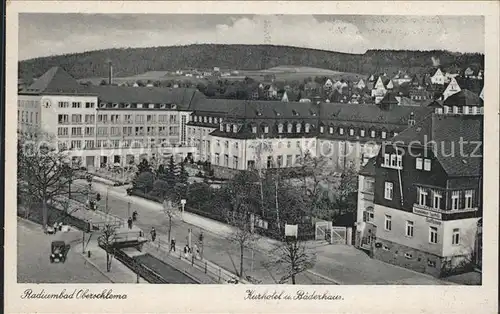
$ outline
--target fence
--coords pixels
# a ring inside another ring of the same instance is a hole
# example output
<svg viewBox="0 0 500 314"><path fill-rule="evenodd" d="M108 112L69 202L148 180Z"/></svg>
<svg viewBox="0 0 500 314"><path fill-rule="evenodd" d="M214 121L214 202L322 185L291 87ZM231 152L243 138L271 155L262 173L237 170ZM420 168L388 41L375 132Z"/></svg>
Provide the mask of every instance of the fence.
<svg viewBox="0 0 500 314"><path fill-rule="evenodd" d="M197 277L200 272L206 275L213 283L238 283L247 284L251 282L245 280L239 279L238 276L201 257L198 257L193 254L189 254L185 255L183 250L177 250L171 253L169 244L158 238L155 243L148 242L148 247L154 252L161 256L164 260L168 260L175 264L179 265L178 261L182 261L187 268L186 272L192 276Z"/></svg>
<svg viewBox="0 0 500 314"><path fill-rule="evenodd" d="M100 247L107 252L112 254L116 259L130 269L135 273L146 280L148 282L154 284L162 284L169 283L164 278L152 270L139 263L119 249L110 248L106 247L100 240L98 242Z"/></svg>

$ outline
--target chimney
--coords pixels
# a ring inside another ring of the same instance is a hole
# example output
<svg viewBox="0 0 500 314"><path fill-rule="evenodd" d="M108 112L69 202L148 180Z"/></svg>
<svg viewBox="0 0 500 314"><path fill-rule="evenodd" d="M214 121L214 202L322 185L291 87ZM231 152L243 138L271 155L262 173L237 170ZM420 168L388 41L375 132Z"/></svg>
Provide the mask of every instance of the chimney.
<svg viewBox="0 0 500 314"><path fill-rule="evenodd" d="M108 85L112 85L112 81L113 71L112 62L110 61L108 61L109 70L108 77Z"/></svg>

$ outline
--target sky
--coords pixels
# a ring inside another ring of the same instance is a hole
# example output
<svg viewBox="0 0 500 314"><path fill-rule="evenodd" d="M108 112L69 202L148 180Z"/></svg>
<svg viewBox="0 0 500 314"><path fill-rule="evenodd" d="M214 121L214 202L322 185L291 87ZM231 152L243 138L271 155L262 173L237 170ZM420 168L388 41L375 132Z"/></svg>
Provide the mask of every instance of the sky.
<svg viewBox="0 0 500 314"><path fill-rule="evenodd" d="M125 14L21 13L19 17L19 60L39 57L113 48L171 46L201 43L238 44L269 44L294 46L350 53L363 53L368 49L426 50L443 49L458 52L477 52L484 53L484 18L480 16L400 16L332 15L236 15Z"/></svg>

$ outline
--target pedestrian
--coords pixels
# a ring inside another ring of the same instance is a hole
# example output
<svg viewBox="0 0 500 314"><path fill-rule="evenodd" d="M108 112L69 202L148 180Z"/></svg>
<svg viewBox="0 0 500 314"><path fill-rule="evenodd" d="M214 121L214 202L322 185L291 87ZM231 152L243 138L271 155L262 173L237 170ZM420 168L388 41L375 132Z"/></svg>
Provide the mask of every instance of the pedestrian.
<svg viewBox="0 0 500 314"><path fill-rule="evenodd" d="M154 227L152 227L151 232L151 236L152 242L154 242L156 238L156 231Z"/></svg>
<svg viewBox="0 0 500 314"><path fill-rule="evenodd" d="M175 253L176 249L176 245L175 238L172 238L171 240L170 247L170 251L174 251Z"/></svg>
<svg viewBox="0 0 500 314"><path fill-rule="evenodd" d="M195 243L194 248L194 255L196 259L200 259L200 252L199 248Z"/></svg>
<svg viewBox="0 0 500 314"><path fill-rule="evenodd" d="M132 229L132 226L133 222L131 217L129 217L128 220L128 225L129 229Z"/></svg>
<svg viewBox="0 0 500 314"><path fill-rule="evenodd" d="M187 260L188 258L188 254L189 256L190 249L187 243L184 248L184 255Z"/></svg>

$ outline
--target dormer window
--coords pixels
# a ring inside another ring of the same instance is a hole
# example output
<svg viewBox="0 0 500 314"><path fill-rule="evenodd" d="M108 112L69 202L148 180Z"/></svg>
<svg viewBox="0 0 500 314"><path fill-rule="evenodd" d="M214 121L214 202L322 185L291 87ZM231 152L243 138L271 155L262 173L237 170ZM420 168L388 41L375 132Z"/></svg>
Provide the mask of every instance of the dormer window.
<svg viewBox="0 0 500 314"><path fill-rule="evenodd" d="M444 106L444 113L447 114L449 113L449 106Z"/></svg>
<svg viewBox="0 0 500 314"><path fill-rule="evenodd" d="M142 107L143 109L143 104L137 104L137 108L141 109Z"/></svg>
<svg viewBox="0 0 500 314"><path fill-rule="evenodd" d="M279 123L281 124L278 124L278 133L281 133L279 134L283 133L283 124Z"/></svg>
<svg viewBox="0 0 500 314"><path fill-rule="evenodd" d="M255 110L257 111L255 112L257 116L262 116L262 114L259 110Z"/></svg>
<svg viewBox="0 0 500 314"><path fill-rule="evenodd" d="M334 130L334 128L333 127L329 127L329 133L332 134L333 134Z"/></svg>
<svg viewBox="0 0 500 314"><path fill-rule="evenodd" d="M453 106L453 113L456 114L458 113L458 107L457 106Z"/></svg>
<svg viewBox="0 0 500 314"><path fill-rule="evenodd" d="M342 135L344 134L344 129L343 128L339 128L339 134Z"/></svg>
<svg viewBox="0 0 500 314"><path fill-rule="evenodd" d="M230 124L226 124L226 132L230 133L229 132L231 131L231 127Z"/></svg>
<svg viewBox="0 0 500 314"><path fill-rule="evenodd" d="M354 129L350 129L349 132L350 136L353 136L354 134Z"/></svg>
<svg viewBox="0 0 500 314"><path fill-rule="evenodd" d="M166 104L161 104L160 107L161 108L163 109L166 108Z"/></svg>
<svg viewBox="0 0 500 314"><path fill-rule="evenodd" d="M130 108L131 106L131 104L130 103L126 103L125 106L125 108Z"/></svg>
<svg viewBox="0 0 500 314"><path fill-rule="evenodd" d="M436 114L442 114L443 113L443 109L441 108L436 108L435 111Z"/></svg>
<svg viewBox="0 0 500 314"><path fill-rule="evenodd" d="M386 132L384 131L382 131L381 134L382 139L385 139L386 137Z"/></svg>
<svg viewBox="0 0 500 314"><path fill-rule="evenodd" d="M479 110L480 114L484 114L484 107L480 107Z"/></svg>
<svg viewBox="0 0 500 314"><path fill-rule="evenodd" d="M209 122L208 121L206 116L203 117L203 122L205 123Z"/></svg>
<svg viewBox="0 0 500 314"><path fill-rule="evenodd" d="M288 133L292 133L292 130L293 126L290 122L287 126L287 129Z"/></svg>
<svg viewBox="0 0 500 314"><path fill-rule="evenodd" d="M118 108L118 103L113 103L112 107L113 105L113 108Z"/></svg>
<svg viewBox="0 0 500 314"><path fill-rule="evenodd" d="M373 138L375 138L376 135L376 131L374 130L372 130L370 136Z"/></svg>
<svg viewBox="0 0 500 314"><path fill-rule="evenodd" d="M213 123L213 118L211 117L209 117L209 123Z"/></svg>
<svg viewBox="0 0 500 314"><path fill-rule="evenodd" d="M224 131L224 127L223 124L220 124L220 131L223 132Z"/></svg>
<svg viewBox="0 0 500 314"><path fill-rule="evenodd" d="M360 132L360 136L363 137L365 136L365 130L361 129Z"/></svg>
<svg viewBox="0 0 500 314"><path fill-rule="evenodd" d="M269 133L269 128L266 124L266 126L264 126L263 131L264 129L264 133L267 133L265 134Z"/></svg>
<svg viewBox="0 0 500 314"><path fill-rule="evenodd" d="M194 120L193 117L194 116L189 116L189 120L190 122Z"/></svg>
<svg viewBox="0 0 500 314"><path fill-rule="evenodd" d="M106 106L106 104L104 103L100 103L99 107L101 108L105 108Z"/></svg>
<svg viewBox="0 0 500 314"><path fill-rule="evenodd" d="M324 132L324 126L320 126L319 130L321 134L322 133Z"/></svg>
<svg viewBox="0 0 500 314"><path fill-rule="evenodd" d="M218 119L216 116L214 119L214 123L218 123Z"/></svg>
<svg viewBox="0 0 500 314"><path fill-rule="evenodd" d="M235 123L233 126L233 133L237 133L238 129L238 127Z"/></svg>
<svg viewBox="0 0 500 314"><path fill-rule="evenodd" d="M296 132L299 133L301 132L301 124L299 123L297 123L296 128Z"/></svg>
<svg viewBox="0 0 500 314"><path fill-rule="evenodd" d="M311 124L307 123L305 125L305 132L308 133L309 133L310 129L310 125Z"/></svg>
<svg viewBox="0 0 500 314"><path fill-rule="evenodd" d="M299 116L298 112L296 110L292 110L292 114L295 116Z"/></svg>
<svg viewBox="0 0 500 314"><path fill-rule="evenodd" d="M472 106L471 109L471 114L475 115L476 113L477 115L477 107L476 106Z"/></svg>
<svg viewBox="0 0 500 314"><path fill-rule="evenodd" d="M463 109L463 114L469 114L469 106L464 106Z"/></svg>
<svg viewBox="0 0 500 314"><path fill-rule="evenodd" d="M257 127L256 126L252 126L252 133L255 133L253 134L257 133Z"/></svg>
<svg viewBox="0 0 500 314"><path fill-rule="evenodd" d="M276 116L281 116L281 113L275 110L274 111Z"/></svg>

